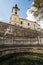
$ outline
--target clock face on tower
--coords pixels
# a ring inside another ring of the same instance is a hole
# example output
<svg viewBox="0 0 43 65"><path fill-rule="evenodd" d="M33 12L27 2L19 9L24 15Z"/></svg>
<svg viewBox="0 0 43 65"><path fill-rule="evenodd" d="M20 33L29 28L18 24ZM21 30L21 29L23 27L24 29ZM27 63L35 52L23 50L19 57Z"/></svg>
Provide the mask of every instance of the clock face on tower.
<svg viewBox="0 0 43 65"><path fill-rule="evenodd" d="M17 18L15 18L15 21L17 21Z"/></svg>

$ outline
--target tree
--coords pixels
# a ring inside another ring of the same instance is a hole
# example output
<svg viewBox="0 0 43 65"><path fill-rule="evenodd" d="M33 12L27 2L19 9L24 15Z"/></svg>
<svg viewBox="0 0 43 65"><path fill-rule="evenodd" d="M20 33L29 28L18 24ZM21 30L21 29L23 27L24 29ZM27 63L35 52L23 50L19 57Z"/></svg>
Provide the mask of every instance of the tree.
<svg viewBox="0 0 43 65"><path fill-rule="evenodd" d="M37 7L39 11L41 7L42 9L43 7L43 0L34 0L34 2L33 6Z"/></svg>
<svg viewBox="0 0 43 65"><path fill-rule="evenodd" d="M43 18L43 0L34 0L34 4L31 6L33 7L37 10L33 10L33 8L31 11L38 20L42 20Z"/></svg>
<svg viewBox="0 0 43 65"><path fill-rule="evenodd" d="M37 11L34 11L34 16L37 17L38 21L39 20L43 19L43 0L34 0L34 2L33 6L37 8Z"/></svg>

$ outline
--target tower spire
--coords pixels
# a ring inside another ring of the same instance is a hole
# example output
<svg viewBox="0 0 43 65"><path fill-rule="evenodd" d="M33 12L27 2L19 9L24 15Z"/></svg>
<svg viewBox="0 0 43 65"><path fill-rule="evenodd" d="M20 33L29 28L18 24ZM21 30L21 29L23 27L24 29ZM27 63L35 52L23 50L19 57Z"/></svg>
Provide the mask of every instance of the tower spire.
<svg viewBox="0 0 43 65"><path fill-rule="evenodd" d="M17 14L18 16L18 11L20 10L17 5L16 3L15 5L12 9L13 14Z"/></svg>
<svg viewBox="0 0 43 65"><path fill-rule="evenodd" d="M17 5L16 3L15 6L12 8L15 8L19 10L20 10Z"/></svg>

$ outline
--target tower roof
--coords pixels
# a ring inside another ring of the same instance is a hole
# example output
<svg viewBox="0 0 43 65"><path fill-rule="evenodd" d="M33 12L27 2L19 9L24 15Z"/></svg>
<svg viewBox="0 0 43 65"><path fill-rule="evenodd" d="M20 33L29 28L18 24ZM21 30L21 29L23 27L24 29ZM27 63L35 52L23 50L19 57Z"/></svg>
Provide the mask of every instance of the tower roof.
<svg viewBox="0 0 43 65"><path fill-rule="evenodd" d="M13 5L13 10L14 8L20 10L17 5L16 3L14 7Z"/></svg>

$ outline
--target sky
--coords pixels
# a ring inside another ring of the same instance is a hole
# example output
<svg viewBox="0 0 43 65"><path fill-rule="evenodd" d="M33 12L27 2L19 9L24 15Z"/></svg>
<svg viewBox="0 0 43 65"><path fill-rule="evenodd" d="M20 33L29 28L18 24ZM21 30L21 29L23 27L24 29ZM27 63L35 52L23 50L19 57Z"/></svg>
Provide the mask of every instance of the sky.
<svg viewBox="0 0 43 65"><path fill-rule="evenodd" d="M16 5L14 4L17 4L20 10L19 17L22 18L30 20L32 20L33 22L34 18L29 11L29 10L32 6L32 4L34 0L29 1L31 0L0 0L0 21L9 23L10 21L10 17L12 14L12 7ZM41 24L42 24L42 23L41 22ZM43 26L42 25L42 27L43 27Z"/></svg>

